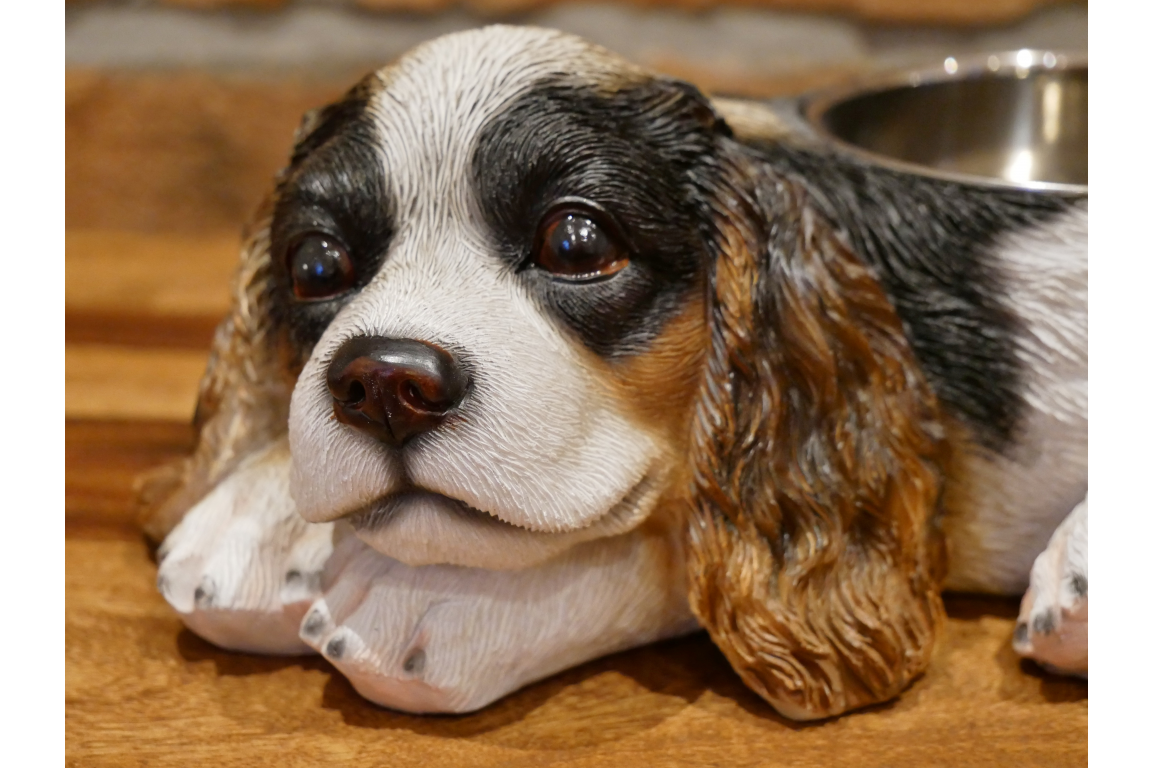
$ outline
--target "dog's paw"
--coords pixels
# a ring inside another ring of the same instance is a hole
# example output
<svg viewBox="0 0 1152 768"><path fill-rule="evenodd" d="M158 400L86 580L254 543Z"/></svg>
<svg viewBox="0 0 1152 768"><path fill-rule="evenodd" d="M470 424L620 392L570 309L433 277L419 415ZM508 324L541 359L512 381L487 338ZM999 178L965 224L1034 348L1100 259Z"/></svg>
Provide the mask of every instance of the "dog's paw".
<svg viewBox="0 0 1152 768"><path fill-rule="evenodd" d="M1072 511L1054 533L1046 550L1037 557L1031 572L1030 585L1023 599L1020 614L1013 637L1013 646L1020 655L1034 659L1047 669L1056 673L1087 676L1088 658L1088 524L1087 499Z"/></svg>
<svg viewBox="0 0 1152 768"><path fill-rule="evenodd" d="M312 652L298 637L299 625L306 610L320 593L321 572L332 550L332 524L308 524L297 515L288 492L289 459L286 445L278 444L233 473L195 506L165 540L159 551L158 589L191 631L217 645L229 649L272 654L295 654Z"/></svg>
<svg viewBox="0 0 1152 768"><path fill-rule="evenodd" d="M326 592L306 614L299 636L337 667L364 697L380 705L411 712L468 712L479 708L528 683L603 654L695 629L684 593L682 573L656 544L632 533L583 545L539 566L517 571L495 571L447 565L411 567L376 552L352 536L338 543L325 574Z"/></svg>

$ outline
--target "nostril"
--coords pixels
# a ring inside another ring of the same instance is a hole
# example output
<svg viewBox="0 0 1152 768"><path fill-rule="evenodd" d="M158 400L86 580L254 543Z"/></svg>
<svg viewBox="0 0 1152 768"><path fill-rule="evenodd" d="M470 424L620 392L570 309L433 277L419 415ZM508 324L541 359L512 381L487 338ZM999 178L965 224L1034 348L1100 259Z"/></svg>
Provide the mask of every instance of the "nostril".
<svg viewBox="0 0 1152 768"><path fill-rule="evenodd" d="M432 412L442 410L435 404L428 400L415 382L409 381L404 384L401 389L401 395L406 402L415 409L428 412Z"/></svg>
<svg viewBox="0 0 1152 768"><path fill-rule="evenodd" d="M366 397L366 390L363 384L359 381L353 380L349 385L347 389L347 395L343 400L346 405L355 405L363 402Z"/></svg>

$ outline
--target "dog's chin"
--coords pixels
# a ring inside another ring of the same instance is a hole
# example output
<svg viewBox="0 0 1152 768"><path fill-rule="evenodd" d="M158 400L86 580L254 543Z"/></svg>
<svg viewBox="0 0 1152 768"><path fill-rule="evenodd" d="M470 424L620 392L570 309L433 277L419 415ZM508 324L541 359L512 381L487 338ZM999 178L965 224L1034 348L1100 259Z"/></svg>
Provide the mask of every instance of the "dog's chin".
<svg viewBox="0 0 1152 768"><path fill-rule="evenodd" d="M402 492L373 503L348 518L358 538L382 554L412 566L446 564L494 570L513 570L535 566L582 542L624 533L638 526L652 511L659 496L658 482L646 475L615 504L582 528L561 532L540 532L514 525L444 495L424 490Z"/></svg>

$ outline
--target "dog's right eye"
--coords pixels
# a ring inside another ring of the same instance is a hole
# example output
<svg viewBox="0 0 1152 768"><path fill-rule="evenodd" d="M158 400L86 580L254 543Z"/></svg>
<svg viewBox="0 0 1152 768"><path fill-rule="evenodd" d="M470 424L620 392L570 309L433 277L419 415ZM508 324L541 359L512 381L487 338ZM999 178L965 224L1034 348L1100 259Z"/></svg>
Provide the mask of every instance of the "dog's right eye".
<svg viewBox="0 0 1152 768"><path fill-rule="evenodd" d="M331 298L347 291L354 285L356 276L354 266L344 246L334 237L324 233L312 232L297 238L289 249L287 259L294 294L298 299L306 301L317 301Z"/></svg>
<svg viewBox="0 0 1152 768"><path fill-rule="evenodd" d="M556 209L544 219L539 229L532 256L533 263L551 274L568 281L585 282L610 276L629 266L628 252L619 242L610 226L606 226L597 211L587 207L568 205Z"/></svg>

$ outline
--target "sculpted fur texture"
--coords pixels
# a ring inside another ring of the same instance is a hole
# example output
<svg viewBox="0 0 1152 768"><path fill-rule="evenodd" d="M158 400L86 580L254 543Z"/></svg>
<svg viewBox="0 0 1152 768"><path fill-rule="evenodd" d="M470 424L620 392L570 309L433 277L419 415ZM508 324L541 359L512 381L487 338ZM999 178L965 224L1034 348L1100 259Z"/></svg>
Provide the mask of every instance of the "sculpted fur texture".
<svg viewBox="0 0 1152 768"><path fill-rule="evenodd" d="M938 592L943 571L937 509L944 446L936 402L911 352L892 306L864 266L805 202L803 192L781 177L764 170L746 175L733 193L739 204L717 216L718 243L712 275L713 336L704 389L697 407L693 456L697 513L689 531L693 609L747 683L784 714L803 719L812 713L831 714L893 696L926 667L942 608Z"/></svg>
<svg viewBox="0 0 1152 768"><path fill-rule="evenodd" d="M839 156L762 103L710 99L690 84L645 72L598 47L554 31L496 26L435 39L361 81L340 101L304 116L290 160L252 226L234 286L232 312L219 328L197 408L198 449L186 463L154 474L141 485L148 533L162 539L159 588L192 630L224 647L270 653L321 652L373 702L413 712L471 711L553 672L611 652L704 627L748 685L789 718L822 718L897 696L929 663L946 585L1015 594L1040 577L1017 648L1044 661L1078 658L1055 639L1086 637L1086 252L1087 200L909 178ZM1052 535L1074 507L1081 517Z"/></svg>

